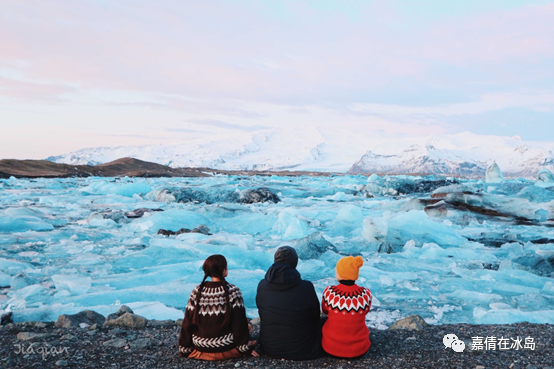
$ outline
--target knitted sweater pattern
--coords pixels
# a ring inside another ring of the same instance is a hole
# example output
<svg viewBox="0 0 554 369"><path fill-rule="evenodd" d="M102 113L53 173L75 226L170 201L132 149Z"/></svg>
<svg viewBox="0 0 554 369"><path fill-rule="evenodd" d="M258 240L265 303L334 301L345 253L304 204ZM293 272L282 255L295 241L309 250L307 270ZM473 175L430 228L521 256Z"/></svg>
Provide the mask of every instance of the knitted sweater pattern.
<svg viewBox="0 0 554 369"><path fill-rule="evenodd" d="M197 298L201 286L197 286L192 292L187 305L179 339L179 351L182 356L188 356L194 350L205 352L224 352L235 348L246 355L250 350L248 346L249 333L243 298L239 288L226 282L205 282L200 298L197 304ZM226 292L223 283L227 283L229 296L230 314L229 322L222 327L226 312L226 301L225 296ZM193 319L198 309L197 324L193 324Z"/></svg>
<svg viewBox="0 0 554 369"><path fill-rule="evenodd" d="M339 285L326 287L323 293L322 304L322 311L329 316L323 328L322 345L325 351L335 356L348 357L355 357L363 354L370 348L369 331L365 323L365 317L369 311L371 306L371 291L365 287L361 287L355 284L351 286L340 284Z"/></svg>

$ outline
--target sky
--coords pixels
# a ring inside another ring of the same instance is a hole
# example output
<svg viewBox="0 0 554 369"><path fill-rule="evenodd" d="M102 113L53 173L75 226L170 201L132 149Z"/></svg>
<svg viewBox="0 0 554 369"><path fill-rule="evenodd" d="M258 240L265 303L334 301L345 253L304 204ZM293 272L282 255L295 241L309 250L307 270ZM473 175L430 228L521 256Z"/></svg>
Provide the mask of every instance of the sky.
<svg viewBox="0 0 554 369"><path fill-rule="evenodd" d="M554 141L554 1L479 0L321 1L153 1L42 1L0 0L0 158L41 159L88 147L175 143L194 138L208 138L218 132L250 132L269 128L286 129L304 125L345 128L394 137L449 134L469 131L485 135L519 136L526 141Z"/></svg>

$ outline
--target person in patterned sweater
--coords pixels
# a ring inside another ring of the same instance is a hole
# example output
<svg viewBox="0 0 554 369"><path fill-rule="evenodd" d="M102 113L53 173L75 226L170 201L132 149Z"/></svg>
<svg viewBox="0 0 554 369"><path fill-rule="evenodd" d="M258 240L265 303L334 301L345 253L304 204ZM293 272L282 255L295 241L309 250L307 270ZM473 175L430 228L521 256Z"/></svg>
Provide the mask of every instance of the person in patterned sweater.
<svg viewBox="0 0 554 369"><path fill-rule="evenodd" d="M358 286L354 283L358 279L360 267L364 264L361 256L354 257L349 256L338 260L336 267L336 277L339 283L335 286L329 286L324 289L322 300L322 311L329 316L322 329L322 347L328 354L339 357L352 358L365 354L371 345L369 338L369 331L365 323L365 317L370 310L372 298L371 291L367 288Z"/></svg>
<svg viewBox="0 0 554 369"><path fill-rule="evenodd" d="M238 287L228 283L225 279L228 274L227 261L223 255L212 255L205 260L202 268L205 274L201 284L192 291L186 309L179 338L179 350L180 356L203 360L222 360L249 355L257 356L259 355L249 347L256 345L256 341L249 341L249 325L245 312L245 307L241 292ZM211 281L206 281L207 277L211 277Z"/></svg>

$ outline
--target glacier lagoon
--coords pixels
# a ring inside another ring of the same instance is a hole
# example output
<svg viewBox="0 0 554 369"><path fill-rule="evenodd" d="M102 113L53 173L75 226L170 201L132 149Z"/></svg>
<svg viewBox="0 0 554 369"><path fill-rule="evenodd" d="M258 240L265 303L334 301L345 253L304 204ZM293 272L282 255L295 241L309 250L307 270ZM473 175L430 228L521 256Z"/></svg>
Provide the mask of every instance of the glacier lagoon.
<svg viewBox="0 0 554 369"><path fill-rule="evenodd" d="M554 186L525 179L515 179L493 184L473 180L399 176L373 177L359 176L303 177L217 176L202 178L148 178L14 179L0 180L0 311L13 311L14 321L55 321L59 315L90 309L106 315L117 310L119 304L126 304L139 314L151 319L181 319L190 292L202 279L201 265L207 256L217 253L225 255L229 263L229 281L242 289L249 317L257 317L255 298L257 284L272 263L274 251L282 244L297 247L300 258L298 269L304 278L313 282L320 298L325 286L336 283L334 269L337 260L345 255L362 255L365 260L358 283L371 289L374 297L372 310L367 319L368 326L383 329L399 318L417 313L433 324L468 323L480 324L521 322L554 323ZM266 187L280 198L280 202L269 201L250 204L241 200L246 191ZM192 232L169 236L158 234L159 229L177 231L182 228L192 229L201 225L209 227L210 235ZM137 214L127 213L140 208L161 210Z"/></svg>

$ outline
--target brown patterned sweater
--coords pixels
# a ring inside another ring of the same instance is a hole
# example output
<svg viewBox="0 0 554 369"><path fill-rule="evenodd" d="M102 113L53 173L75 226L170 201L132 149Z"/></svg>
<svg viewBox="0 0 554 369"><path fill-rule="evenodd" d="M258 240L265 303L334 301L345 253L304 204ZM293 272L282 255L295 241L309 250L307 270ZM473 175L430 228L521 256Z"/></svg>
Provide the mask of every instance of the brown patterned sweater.
<svg viewBox="0 0 554 369"><path fill-rule="evenodd" d="M192 291L187 305L179 339L179 351L181 356L188 357L193 350L203 352L224 352L235 348L242 353L249 354L251 351L248 345L249 336L248 323L246 316L244 303L241 292L238 287L223 281L219 282L205 282L198 306L195 305L200 285ZM230 320L225 326L221 327L225 317L225 291L222 283L227 283L228 287L231 310ZM198 324L193 324L193 319L196 309L200 309L198 316Z"/></svg>

